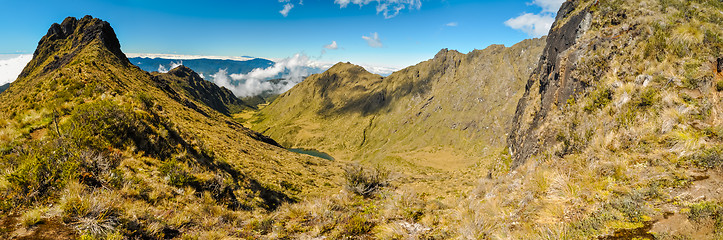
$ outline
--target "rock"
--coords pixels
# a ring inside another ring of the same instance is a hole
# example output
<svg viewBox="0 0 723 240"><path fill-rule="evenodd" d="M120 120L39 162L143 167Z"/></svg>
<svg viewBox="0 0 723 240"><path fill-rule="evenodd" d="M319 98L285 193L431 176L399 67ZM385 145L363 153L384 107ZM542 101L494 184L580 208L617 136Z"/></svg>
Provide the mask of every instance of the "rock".
<svg viewBox="0 0 723 240"><path fill-rule="evenodd" d="M673 84L677 87L682 87L683 85L683 84L682 80L677 77L671 77L670 79L669 77L667 84Z"/></svg>
<svg viewBox="0 0 723 240"><path fill-rule="evenodd" d="M649 85L649 84L652 80L652 76L646 74L642 74L637 76L635 82L637 85L641 85L645 87L645 86Z"/></svg>
<svg viewBox="0 0 723 240"><path fill-rule="evenodd" d="M547 38L547 43L536 68L526 84L525 92L522 98L518 103L514 117L512 130L507 141L512 150L513 161L511 167L513 169L522 164L531 156L537 153L542 145L555 145L550 142L555 139L539 133L540 128L546 120L549 111L559 103L569 99L576 92L582 91L587 85L568 73L574 70L580 53L576 53L577 48L569 49L580 41L580 37L585 34L590 26L592 16L586 7L579 11L574 10L581 6L579 1L567 1L562 4Z"/></svg>

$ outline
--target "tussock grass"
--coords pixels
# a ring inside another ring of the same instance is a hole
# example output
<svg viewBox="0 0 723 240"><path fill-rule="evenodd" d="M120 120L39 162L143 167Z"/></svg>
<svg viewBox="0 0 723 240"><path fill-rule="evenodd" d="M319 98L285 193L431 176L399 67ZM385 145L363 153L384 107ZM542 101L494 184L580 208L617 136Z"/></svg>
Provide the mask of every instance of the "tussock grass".
<svg viewBox="0 0 723 240"><path fill-rule="evenodd" d="M46 215L49 211L49 208L45 207L38 207L40 208L35 208L27 211L21 216L20 221L25 227L31 227L37 224L42 223L46 219Z"/></svg>
<svg viewBox="0 0 723 240"><path fill-rule="evenodd" d="M373 168L369 169L357 164L354 164L346 167L344 176L346 180L345 188L351 192L366 197L371 197L384 187L388 186L389 182L389 171L385 170L379 165Z"/></svg>

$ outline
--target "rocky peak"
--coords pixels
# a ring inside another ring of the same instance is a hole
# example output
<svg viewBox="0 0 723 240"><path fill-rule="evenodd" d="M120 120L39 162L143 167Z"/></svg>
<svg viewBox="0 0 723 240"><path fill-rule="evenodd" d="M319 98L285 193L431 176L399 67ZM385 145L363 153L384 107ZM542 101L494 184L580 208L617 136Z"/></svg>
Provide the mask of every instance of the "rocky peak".
<svg viewBox="0 0 723 240"><path fill-rule="evenodd" d="M26 67L20 75L21 78L31 73L34 69L42 65L51 58L51 62L46 65L41 73L45 73L59 68L68 63L78 54L89 45L95 44L99 44L124 64L130 65L130 63L125 55L121 50L121 46L113 29L108 22L88 15L80 19L73 17L68 17L61 24L56 23L52 24L46 35L41 38L33 55L33 59Z"/></svg>

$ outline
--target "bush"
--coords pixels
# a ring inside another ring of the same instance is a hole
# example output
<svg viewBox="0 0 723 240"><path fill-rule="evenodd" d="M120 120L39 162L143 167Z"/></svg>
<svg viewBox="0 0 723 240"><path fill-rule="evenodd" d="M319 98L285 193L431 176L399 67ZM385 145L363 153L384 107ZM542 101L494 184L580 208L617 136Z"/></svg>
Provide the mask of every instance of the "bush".
<svg viewBox="0 0 723 240"><path fill-rule="evenodd" d="M597 91L593 92L590 94L591 102L588 103L584 108L587 112L591 112L595 110L604 108L606 106L611 102L613 94L612 90L608 88L604 88Z"/></svg>
<svg viewBox="0 0 723 240"><path fill-rule="evenodd" d="M120 148L130 140L138 140L142 132L145 128L131 110L120 106L109 101L101 101L80 105L71 113L70 130L70 136L74 143L79 147L90 147L96 149L106 149L112 147Z"/></svg>
<svg viewBox="0 0 723 240"><path fill-rule="evenodd" d="M715 218L722 214L723 214L723 207L713 202L709 202L706 201L698 203L689 205L690 210L688 214L688 218L692 220L697 221L708 218Z"/></svg>
<svg viewBox="0 0 723 240"><path fill-rule="evenodd" d="M77 172L79 165L77 158L70 154L65 146L58 140L53 140L44 144L32 142L26 146L18 149L18 154L13 156L19 165L14 172L7 175L6 179L10 184L10 197L15 203L19 204L38 201L46 198L56 191L62 188Z"/></svg>
<svg viewBox="0 0 723 240"><path fill-rule="evenodd" d="M720 92L721 91L723 91L723 79L722 81L718 81L716 84L716 85L715 89Z"/></svg>
<svg viewBox="0 0 723 240"><path fill-rule="evenodd" d="M649 88L640 93L639 99L637 99L636 104L639 107L645 108L651 106L652 106L657 102L659 97L658 94L658 90L654 88Z"/></svg>
<svg viewBox="0 0 723 240"><path fill-rule="evenodd" d="M167 179L170 185L178 187L185 186L197 182L196 178L192 175L186 171L182 164L175 159L169 160L165 162L160 166L159 170Z"/></svg>
<svg viewBox="0 0 723 240"><path fill-rule="evenodd" d="M688 218L692 220L697 222L704 219L710 219L714 220L714 226L715 232L719 234L723 232L723 206L718 202L705 201L689 205L690 210L688 213Z"/></svg>
<svg viewBox="0 0 723 240"><path fill-rule="evenodd" d="M695 163L700 167L708 169L719 169L723 168L723 147L715 147L713 148L705 149L695 156Z"/></svg>
<svg viewBox="0 0 723 240"><path fill-rule="evenodd" d="M378 166L372 169L366 169L359 165L351 165L345 169L344 176L346 180L345 188L349 191L364 197L371 197L376 192L382 188L388 186L389 172Z"/></svg>
<svg viewBox="0 0 723 240"><path fill-rule="evenodd" d="M343 229L342 236L357 236L364 235L370 233L375 225L374 223L369 221L364 217L360 215L357 215L352 217L344 224Z"/></svg>

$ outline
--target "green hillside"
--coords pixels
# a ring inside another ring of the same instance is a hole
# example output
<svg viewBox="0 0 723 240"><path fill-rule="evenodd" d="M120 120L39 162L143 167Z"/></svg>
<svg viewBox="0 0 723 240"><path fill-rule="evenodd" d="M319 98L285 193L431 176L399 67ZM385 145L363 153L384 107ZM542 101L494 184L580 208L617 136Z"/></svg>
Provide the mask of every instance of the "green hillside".
<svg viewBox="0 0 723 240"><path fill-rule="evenodd" d="M243 104L226 90L194 77L195 73L181 66L168 74L152 75L132 65L120 50L120 45L113 30L107 22L87 16L81 19L67 18L60 24L53 24L39 43L33 58L16 81L0 95L0 183L1 238L41 238L170 238L184 236L201 236L218 231L230 233L237 222L244 221L256 212L273 210L282 204L338 190L341 169L334 162L290 152L278 146L275 141L243 127L226 115Z"/></svg>
<svg viewBox="0 0 723 240"><path fill-rule="evenodd" d="M427 169L442 171L463 169L478 163L480 159L500 152L505 146L506 134L510 128L515 107L524 90L524 84L535 65L544 46L544 38L523 41L511 47L495 45L465 54L452 50L442 50L432 59L396 72L385 78L368 72L361 67L346 63L338 63L324 73L313 75L276 99L268 106L262 109L253 123L252 128L277 140L285 147L313 149L329 153L335 158L350 161L360 160L369 163L378 163L396 168Z"/></svg>
<svg viewBox="0 0 723 240"><path fill-rule="evenodd" d="M285 146L319 149L355 161L380 163L405 173L403 165L415 168L437 161L431 168L455 167L453 157L434 156L432 161L414 161L414 156L424 144L438 148L470 150L469 161L479 163L462 171L432 176L444 187L458 190L469 184L475 187L456 196L443 195L410 186L412 181L431 181L423 170L394 189L383 190L379 197L361 201L375 211L361 213L356 209L335 212L339 218L351 210L363 215L363 220L350 219L370 228L351 228L360 232L357 236L382 239L720 239L723 234L723 173L723 122L721 95L723 90L723 2L714 0L679 1L675 0L617 1L574 0L563 3L542 50L533 63L515 110L459 111L468 116L476 114L510 119L509 131L481 131L476 135L460 135L450 122L459 118L454 109L469 109L470 98L466 91L483 92L485 88L457 84L435 85L412 78L451 83L443 74L425 79L426 73L441 73L466 64L439 64L453 55L444 51L429 61L384 78L367 73L357 66L338 64L325 73L312 76L296 88L282 95L261 112L253 127L277 139ZM298 237L309 234L292 230L298 211L312 216L328 206L336 206L344 194L282 208L277 224L286 226L277 233ZM487 84L493 96L480 94L482 99L495 98L506 92ZM302 224L307 230L329 226L328 222ZM444 88L461 89L441 95L425 95ZM447 123L434 116L434 111L447 111L439 116L450 116ZM466 79L461 71L454 71L454 79ZM405 125L415 133L406 137ZM440 98L444 104L429 103ZM486 177L475 178L469 171ZM482 65L479 58L471 66ZM461 99L456 106L450 99ZM317 232L311 236L327 236Z"/></svg>
<svg viewBox="0 0 723 240"><path fill-rule="evenodd" d="M128 62L109 23L88 16L53 25L39 43L33 59L0 98L0 238L7 239L723 239L723 1L717 0L569 0L561 5L548 36L507 47L495 45L465 54L445 49L432 58L383 78L351 63L338 63L322 74L314 74L279 97L236 99L225 89L199 79L192 70L182 67L165 74L145 72ZM334 161L295 153L281 147L300 152L330 153Z"/></svg>

